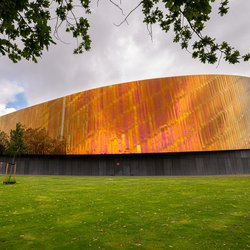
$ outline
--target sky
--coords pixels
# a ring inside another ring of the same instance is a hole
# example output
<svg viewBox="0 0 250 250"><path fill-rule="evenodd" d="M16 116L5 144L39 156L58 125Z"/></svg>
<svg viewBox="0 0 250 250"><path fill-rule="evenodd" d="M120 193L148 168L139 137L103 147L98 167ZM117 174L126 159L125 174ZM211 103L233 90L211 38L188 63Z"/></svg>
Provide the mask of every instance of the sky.
<svg viewBox="0 0 250 250"><path fill-rule="evenodd" d="M141 9L137 9L128 19L129 25L125 24L117 28L114 24L121 22L124 18L119 10L107 0L100 0L98 8L94 0L91 8L93 13L89 17L91 26L90 31L92 42L91 50L80 55L74 55L73 50L76 45L75 40L67 36L60 29L60 36L64 43L57 41L57 45L51 46L36 63L23 60L16 65L6 57L0 56L0 116L23 108L73 93L103 86L132 81L153 78L184 75L205 74L224 74L250 76L250 62L242 63L235 65L230 65L222 61L219 65L202 64L198 60L194 60L188 52L181 49L179 45L172 42L173 33L165 34L157 26L153 26L153 39L150 38L141 13ZM226 40L243 52L250 52L250 37L249 26L250 1L242 0L230 0L230 12L224 17L220 17L214 10L205 32L215 37L220 41ZM126 15L131 10L137 1L122 0L122 7Z"/></svg>

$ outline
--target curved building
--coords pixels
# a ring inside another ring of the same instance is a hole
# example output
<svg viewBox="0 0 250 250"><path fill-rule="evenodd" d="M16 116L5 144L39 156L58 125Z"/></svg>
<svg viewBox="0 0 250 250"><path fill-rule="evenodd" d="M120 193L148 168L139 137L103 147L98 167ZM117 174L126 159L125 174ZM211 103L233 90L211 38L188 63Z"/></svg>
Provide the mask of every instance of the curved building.
<svg viewBox="0 0 250 250"><path fill-rule="evenodd" d="M250 78L238 76L216 75L198 75L192 76L171 77L130 82L85 91L50 101L20 110L10 114L0 117L0 130L9 132L18 121L27 127L38 128L45 128L51 137L58 137L65 138L67 145L67 154L74 155L111 155L182 152L205 152L243 150L250 150Z"/></svg>
<svg viewBox="0 0 250 250"><path fill-rule="evenodd" d="M18 121L31 128L45 127L51 137L65 137L68 147L68 154L113 154L136 153L176 152L250 149L250 78L235 76L209 75L172 77L131 82L104 87L74 94L34 106L0 117L0 130L9 131Z"/></svg>

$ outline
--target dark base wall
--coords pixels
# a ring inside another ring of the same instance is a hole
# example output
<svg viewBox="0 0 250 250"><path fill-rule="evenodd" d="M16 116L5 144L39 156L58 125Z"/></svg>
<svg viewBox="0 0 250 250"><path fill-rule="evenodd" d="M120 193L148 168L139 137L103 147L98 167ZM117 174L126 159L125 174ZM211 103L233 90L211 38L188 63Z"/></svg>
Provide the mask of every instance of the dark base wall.
<svg viewBox="0 0 250 250"><path fill-rule="evenodd" d="M170 153L148 154L108 155L74 155L52 156L33 155L19 157L16 159L17 165L17 174L22 175L75 175L98 176L150 176L165 175L169 176L188 175L223 175L246 174L250 174L250 150L242 150L238 151L199 152L183 153ZM0 156L0 162L3 162L0 167L0 173L4 174L5 162L11 161L10 157Z"/></svg>

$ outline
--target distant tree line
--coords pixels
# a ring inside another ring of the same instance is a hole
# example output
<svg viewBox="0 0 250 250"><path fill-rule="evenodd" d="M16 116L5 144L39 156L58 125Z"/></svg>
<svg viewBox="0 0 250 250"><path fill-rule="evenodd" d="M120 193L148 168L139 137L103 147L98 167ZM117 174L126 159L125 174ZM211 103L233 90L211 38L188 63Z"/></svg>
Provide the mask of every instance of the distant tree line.
<svg viewBox="0 0 250 250"><path fill-rule="evenodd" d="M44 154L42 155L51 154L66 154L66 143L64 139L56 138L51 138L45 128L25 128L21 123L17 123L15 129L11 130L9 135L3 131L0 131L0 155L10 155L12 156L26 154Z"/></svg>

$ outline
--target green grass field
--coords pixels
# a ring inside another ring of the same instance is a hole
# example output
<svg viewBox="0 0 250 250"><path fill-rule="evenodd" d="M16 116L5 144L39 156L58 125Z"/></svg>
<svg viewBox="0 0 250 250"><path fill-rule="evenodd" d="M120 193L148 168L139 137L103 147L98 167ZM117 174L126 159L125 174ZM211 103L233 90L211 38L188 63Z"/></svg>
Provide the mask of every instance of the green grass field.
<svg viewBox="0 0 250 250"><path fill-rule="evenodd" d="M17 177L17 185L0 185L0 249L138 249L246 249L250 249L250 177L185 177L175 178L151 177L139 178L119 177L115 178L103 177L27 177Z"/></svg>

